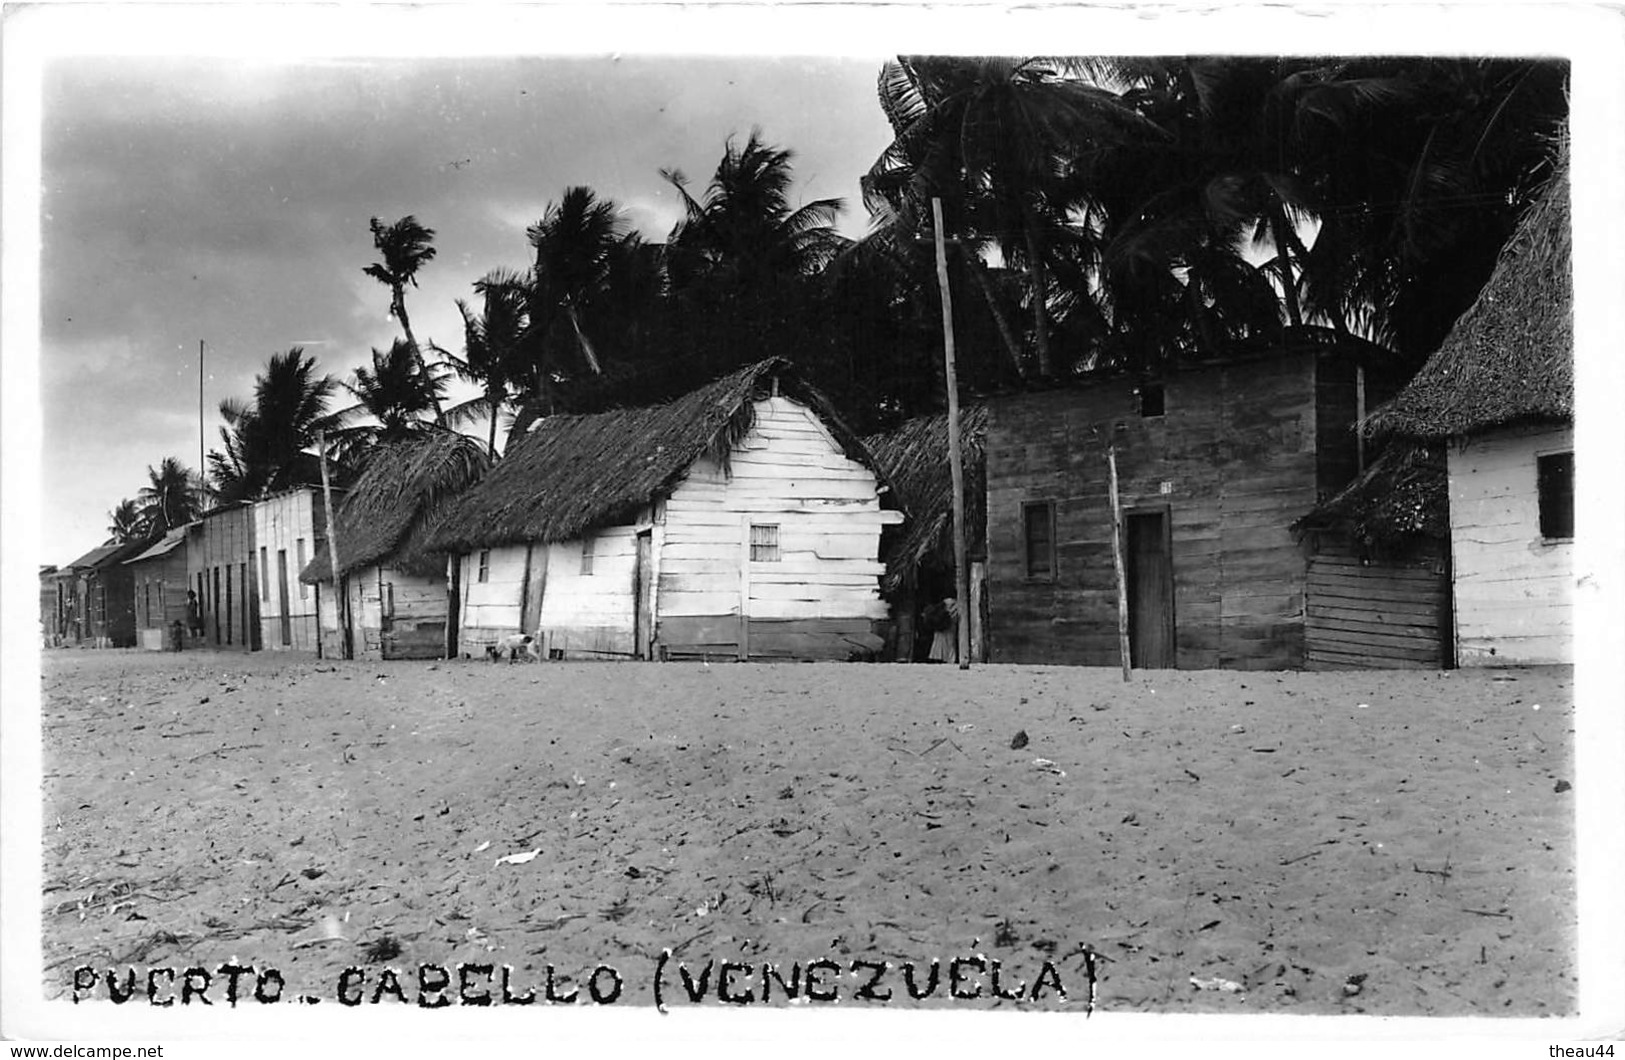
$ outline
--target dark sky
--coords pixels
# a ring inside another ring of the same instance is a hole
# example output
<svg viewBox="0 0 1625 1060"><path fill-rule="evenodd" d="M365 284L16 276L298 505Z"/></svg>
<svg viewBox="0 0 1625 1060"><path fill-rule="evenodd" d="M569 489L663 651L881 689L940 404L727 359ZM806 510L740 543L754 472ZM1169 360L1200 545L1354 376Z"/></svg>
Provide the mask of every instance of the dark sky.
<svg viewBox="0 0 1625 1060"><path fill-rule="evenodd" d="M491 268L529 263L524 231L569 184L586 184L622 205L626 219L649 237L662 238L680 216L675 193L658 173L674 166L703 186L729 138L759 127L769 141L794 150L798 200L839 195L850 203L842 229L857 236L865 226L857 181L890 137L874 93L881 58L584 57L277 61L162 57L65 58L48 63L44 78L40 384L43 398L46 562L67 562L106 537L107 511L146 482L146 468L170 454L195 467L198 457L198 342L205 339L205 444L217 449L219 399L249 396L254 375L271 354L303 344L327 371L344 378L399 332L388 314L388 291L360 271L374 259L367 220L413 214L436 231L439 252L407 300L418 336L460 351L462 330L453 302Z"/></svg>

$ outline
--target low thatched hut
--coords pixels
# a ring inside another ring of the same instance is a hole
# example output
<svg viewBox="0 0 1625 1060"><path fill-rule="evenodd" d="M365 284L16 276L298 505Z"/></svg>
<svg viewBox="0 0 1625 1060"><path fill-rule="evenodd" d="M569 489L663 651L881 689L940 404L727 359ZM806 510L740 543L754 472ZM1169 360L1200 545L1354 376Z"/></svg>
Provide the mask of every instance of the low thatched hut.
<svg viewBox="0 0 1625 1060"><path fill-rule="evenodd" d="M429 527L453 499L479 480L489 466L488 454L476 440L457 433L436 431L415 439L381 446L371 454L360 477L353 483L335 515L340 592L335 592L332 556L326 538L300 573L301 586L316 586L324 656L377 659L442 658L452 649L447 640L456 595L447 588L447 556L425 546Z"/></svg>
<svg viewBox="0 0 1625 1060"><path fill-rule="evenodd" d="M1572 660L1573 499L1574 495L1572 275L1567 147L1563 148L1546 189L1521 220L1483 291L1408 387L1370 417L1366 428L1375 435L1446 444L1456 655L1462 666L1563 662Z"/></svg>
<svg viewBox="0 0 1625 1060"><path fill-rule="evenodd" d="M894 629L889 655L899 662L922 660L931 636L920 634L918 616L932 602L955 596L954 577L952 479L947 440L947 415L942 414L913 418L892 431L867 437L863 440L892 487L908 521L885 534L881 547L886 568L881 591L891 603ZM986 407L974 405L961 409L960 434L964 478L966 551L969 574L971 661L985 659L986 491L985 443L987 420Z"/></svg>
<svg viewBox="0 0 1625 1060"><path fill-rule="evenodd" d="M461 649L470 655L517 631L538 632L552 657L844 659L880 648L873 624L887 615L879 595L881 527L902 520L901 512L882 506L886 485L870 454L824 399L781 358L771 357L663 405L543 418L518 440L480 484L464 495L430 534L430 547L459 554Z"/></svg>

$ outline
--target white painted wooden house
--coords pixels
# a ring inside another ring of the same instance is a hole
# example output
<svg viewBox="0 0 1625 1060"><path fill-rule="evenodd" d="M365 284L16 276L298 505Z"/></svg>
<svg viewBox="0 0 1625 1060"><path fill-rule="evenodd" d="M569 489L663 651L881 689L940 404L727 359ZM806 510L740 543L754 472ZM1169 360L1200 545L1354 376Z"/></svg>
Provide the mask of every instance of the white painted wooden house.
<svg viewBox="0 0 1625 1060"><path fill-rule="evenodd" d="M337 550L340 591L335 591L333 557L326 545L302 568L302 588L314 588L319 599L323 655L331 658L388 659L446 658L456 647L448 638L451 607L456 595L448 584L446 556L423 549L426 530L443 507L482 475L490 463L483 447L476 440L448 431L433 431L413 439L380 446L370 456L360 476L337 504L335 546Z"/></svg>
<svg viewBox="0 0 1625 1060"><path fill-rule="evenodd" d="M1446 440L1455 646L1460 666L1572 663L1574 560L1573 334L1568 171L1565 151L1543 195L1524 216L1477 301L1458 320L1451 334L1403 392L1371 416L1372 432L1426 440Z"/></svg>
<svg viewBox="0 0 1625 1060"><path fill-rule="evenodd" d="M546 651L554 658L668 658L847 659L872 653L882 644L873 626L888 614L879 593L881 528L902 520L863 445L783 359L773 357L662 406L540 419L479 485L462 496L431 536L433 546L455 554L452 577L460 587L458 641L463 654L476 655L509 633L540 631Z"/></svg>
<svg viewBox="0 0 1625 1060"><path fill-rule="evenodd" d="M326 520L319 489L301 485L252 503L253 580L258 597L259 647L265 650L292 650L316 652L318 639L317 604L311 585L300 580L300 573L326 540Z"/></svg>

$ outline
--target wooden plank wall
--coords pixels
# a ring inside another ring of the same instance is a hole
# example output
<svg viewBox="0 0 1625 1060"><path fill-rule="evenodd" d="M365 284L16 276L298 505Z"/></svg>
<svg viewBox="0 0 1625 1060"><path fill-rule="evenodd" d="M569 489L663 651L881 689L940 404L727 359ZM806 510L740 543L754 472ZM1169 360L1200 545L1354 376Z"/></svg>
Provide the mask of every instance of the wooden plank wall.
<svg viewBox="0 0 1625 1060"><path fill-rule="evenodd" d="M443 657L445 652L445 633L448 607L445 576L420 576L388 567L380 567L361 574L365 577L369 573L383 586L382 593L390 618L381 638L381 652L384 659L434 659Z"/></svg>
<svg viewBox="0 0 1625 1060"><path fill-rule="evenodd" d="M1573 430L1561 429L1499 431L1450 448L1448 459L1458 660L1461 666L1572 663L1573 540L1545 541L1538 530L1537 456L1573 449Z"/></svg>
<svg viewBox="0 0 1625 1060"><path fill-rule="evenodd" d="M730 458L730 475L711 459L697 461L666 502L657 563L657 636L670 655L718 655L738 648L740 611L745 612L747 649L751 657L844 658L881 647L871 625L888 614L879 594L881 529L897 517L881 509L874 472L847 457L814 413L795 401L776 396L756 403L756 424ZM748 535L751 522L778 526L779 560L750 561Z"/></svg>
<svg viewBox="0 0 1625 1060"><path fill-rule="evenodd" d="M261 644L267 650L315 651L318 628L313 588L298 579L301 572L323 543L325 516L317 490L301 488L274 496L253 505L255 581L258 585ZM286 552L290 636L291 644L283 645L282 638L278 551Z"/></svg>
<svg viewBox="0 0 1625 1060"><path fill-rule="evenodd" d="M1400 559L1360 560L1341 542L1327 542L1309 561L1307 578L1306 665L1308 669L1439 669L1447 666L1450 646L1448 565L1442 547L1432 553Z"/></svg>
<svg viewBox="0 0 1625 1060"><path fill-rule="evenodd" d="M253 532L252 511L246 506L223 511L204 520L188 534L188 587L195 589L202 574L204 590L200 594L205 630L204 643L211 647L252 651L257 635L257 557L252 550ZM216 570L219 574L219 596L215 596ZM244 621L244 599L248 600L246 625ZM228 584L231 607L227 610Z"/></svg>
<svg viewBox="0 0 1625 1060"><path fill-rule="evenodd" d="M1315 358L1306 352L1278 359L1185 371L1165 380L1165 415L1142 419L1133 383L1125 380L999 398L989 402L988 484L990 652L995 662L1118 664L1116 591L1112 565L1106 465L1094 427L1116 440L1121 499L1126 511L1166 509L1171 524L1176 660L1178 667L1292 668L1302 666L1305 558L1287 526L1315 503L1317 474ZM1023 502L1049 500L1056 505L1057 572L1053 578L1027 578L1020 516Z"/></svg>
<svg viewBox="0 0 1625 1060"><path fill-rule="evenodd" d="M583 573L583 555L588 545L581 539L546 546L545 587L533 576L533 590L541 592L540 624L549 650L562 652L564 658L631 658L634 654L634 610L637 525L631 524L603 528L592 535L591 549L592 559L591 573ZM541 570L542 556L533 553L532 572Z"/></svg>
<svg viewBox="0 0 1625 1060"><path fill-rule="evenodd" d="M186 624L187 558L184 543L166 554L127 566L133 575L137 632L142 646L150 650L163 650L168 647L169 625L176 620Z"/></svg>

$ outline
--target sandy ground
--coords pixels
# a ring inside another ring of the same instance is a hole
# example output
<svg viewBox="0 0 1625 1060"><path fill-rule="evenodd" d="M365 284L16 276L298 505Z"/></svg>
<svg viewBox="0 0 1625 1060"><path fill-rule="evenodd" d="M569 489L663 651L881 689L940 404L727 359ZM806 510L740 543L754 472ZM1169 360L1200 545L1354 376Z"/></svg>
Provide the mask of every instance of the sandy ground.
<svg viewBox="0 0 1625 1060"><path fill-rule="evenodd" d="M817 989L861 1005L853 960L891 963L875 989L890 1007L1055 1008L1086 1003L1091 950L1100 1007L1114 1010L1544 1016L1573 1014L1576 1001L1571 676L1568 670L1433 674L1153 673L1125 685L1115 671L1064 668L811 665L332 663L298 656L49 651L44 660L44 992L68 996L77 966L138 972L237 963L281 971L287 996L337 1000L347 967L349 996L395 1004L390 970L415 1004L420 965L446 966L475 963L470 996L500 992L501 966L512 965L511 992L543 994L549 964L564 996L603 964L624 980L618 1004L649 1005L663 949L665 1004L691 1006L677 962L694 978L716 961L703 1004L717 1005L721 962L733 962L725 992L761 998L764 961L783 971L821 959ZM912 961L923 992L931 959L941 960L938 990L914 1002L900 966Z"/></svg>

